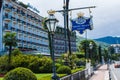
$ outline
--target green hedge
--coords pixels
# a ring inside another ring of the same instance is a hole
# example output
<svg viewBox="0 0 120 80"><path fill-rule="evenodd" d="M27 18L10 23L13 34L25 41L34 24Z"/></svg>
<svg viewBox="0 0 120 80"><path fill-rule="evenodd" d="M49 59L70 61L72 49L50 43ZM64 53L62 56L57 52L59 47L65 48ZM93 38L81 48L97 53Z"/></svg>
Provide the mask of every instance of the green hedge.
<svg viewBox="0 0 120 80"><path fill-rule="evenodd" d="M61 66L57 69L57 73L62 74L71 74L71 68L67 66Z"/></svg>
<svg viewBox="0 0 120 80"><path fill-rule="evenodd" d="M2 56L0 58L0 73L4 73L8 71L5 70L8 70L8 66L10 66L10 69L13 69L18 67L22 67L31 69L34 73L51 73L52 71L52 62L51 58L47 57L43 57L39 58L41 57L34 55L30 55L18 54L20 55L10 56L12 57L11 60L11 64L8 64L8 60L7 62L8 58L8 55Z"/></svg>

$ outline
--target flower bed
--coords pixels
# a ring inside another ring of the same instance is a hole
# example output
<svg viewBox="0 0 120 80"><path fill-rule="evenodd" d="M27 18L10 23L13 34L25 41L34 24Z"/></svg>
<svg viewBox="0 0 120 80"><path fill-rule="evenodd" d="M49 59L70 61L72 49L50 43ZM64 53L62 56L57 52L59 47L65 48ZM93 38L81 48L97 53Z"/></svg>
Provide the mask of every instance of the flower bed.
<svg viewBox="0 0 120 80"><path fill-rule="evenodd" d="M0 74L0 77L4 77L5 74Z"/></svg>

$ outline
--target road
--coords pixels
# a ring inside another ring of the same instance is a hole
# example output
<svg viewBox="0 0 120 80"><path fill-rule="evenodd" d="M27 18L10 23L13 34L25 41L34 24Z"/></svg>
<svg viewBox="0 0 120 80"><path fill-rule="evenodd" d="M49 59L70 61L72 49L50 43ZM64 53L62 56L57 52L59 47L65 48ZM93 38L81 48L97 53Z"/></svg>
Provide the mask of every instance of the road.
<svg viewBox="0 0 120 80"><path fill-rule="evenodd" d="M120 68L115 68L114 65L116 64L111 64L110 67L110 72L111 80L120 80ZM119 63L118 62L118 64L119 64Z"/></svg>

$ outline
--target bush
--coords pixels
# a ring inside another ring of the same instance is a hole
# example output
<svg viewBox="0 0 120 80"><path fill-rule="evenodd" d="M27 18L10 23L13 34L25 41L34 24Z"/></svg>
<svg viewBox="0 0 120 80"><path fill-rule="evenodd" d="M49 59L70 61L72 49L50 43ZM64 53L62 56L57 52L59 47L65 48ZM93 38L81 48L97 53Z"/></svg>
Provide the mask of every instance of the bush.
<svg viewBox="0 0 120 80"><path fill-rule="evenodd" d="M85 66L86 63L85 58L80 58L82 59L76 58L75 61L75 63L77 67L84 66Z"/></svg>
<svg viewBox="0 0 120 80"><path fill-rule="evenodd" d="M15 56L23 53L17 48L12 51L12 55Z"/></svg>
<svg viewBox="0 0 120 80"><path fill-rule="evenodd" d="M71 74L71 68L67 66L61 66L57 69L57 73L62 74Z"/></svg>
<svg viewBox="0 0 120 80"><path fill-rule="evenodd" d="M31 61L30 56L26 55L21 55L23 54L20 55L12 56L12 60L11 64L14 68L19 67L23 67L28 68L28 66L30 62Z"/></svg>
<svg viewBox="0 0 120 80"><path fill-rule="evenodd" d="M38 59L36 59L36 60L29 64L29 66L28 66L30 70L31 70L35 73L39 73L40 72L39 67L40 67L42 62Z"/></svg>
<svg viewBox="0 0 120 80"><path fill-rule="evenodd" d="M56 66L56 70L61 66L63 66L61 64L57 63L54 65Z"/></svg>
<svg viewBox="0 0 120 80"><path fill-rule="evenodd" d="M51 58L46 57L42 57L40 60L42 64L41 65L39 68L40 72L43 73L51 73L52 71L52 62Z"/></svg>
<svg viewBox="0 0 120 80"><path fill-rule="evenodd" d="M30 70L26 68L19 67L15 69L10 71L10 72L7 73L3 79L4 80L37 80L37 79L33 72Z"/></svg>

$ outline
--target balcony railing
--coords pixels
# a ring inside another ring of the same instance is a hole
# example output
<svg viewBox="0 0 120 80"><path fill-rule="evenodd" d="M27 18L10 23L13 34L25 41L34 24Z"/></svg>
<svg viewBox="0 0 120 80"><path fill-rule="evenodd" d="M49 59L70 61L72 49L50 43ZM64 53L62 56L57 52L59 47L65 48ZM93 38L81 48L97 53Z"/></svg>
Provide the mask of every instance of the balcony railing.
<svg viewBox="0 0 120 80"><path fill-rule="evenodd" d="M12 10L8 8L5 8L6 13L7 12L10 12Z"/></svg>
<svg viewBox="0 0 120 80"><path fill-rule="evenodd" d="M10 22L12 20L8 18L3 19L6 21L4 22Z"/></svg>

